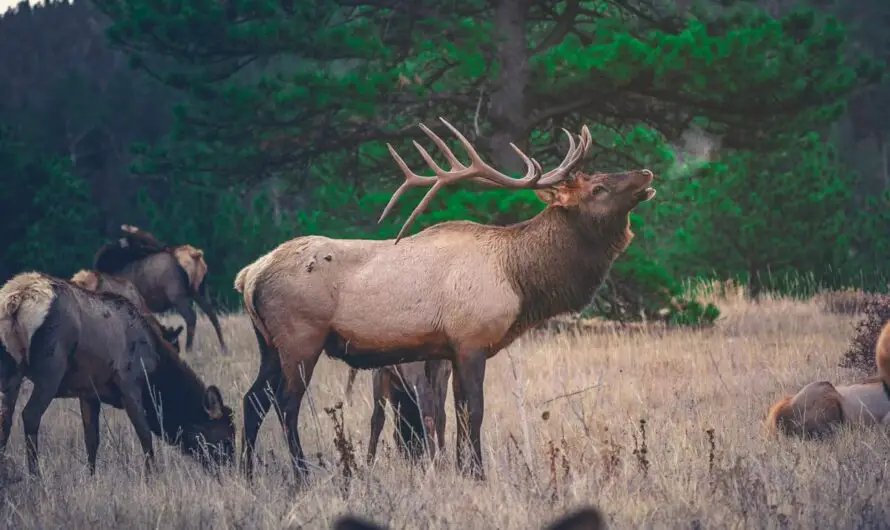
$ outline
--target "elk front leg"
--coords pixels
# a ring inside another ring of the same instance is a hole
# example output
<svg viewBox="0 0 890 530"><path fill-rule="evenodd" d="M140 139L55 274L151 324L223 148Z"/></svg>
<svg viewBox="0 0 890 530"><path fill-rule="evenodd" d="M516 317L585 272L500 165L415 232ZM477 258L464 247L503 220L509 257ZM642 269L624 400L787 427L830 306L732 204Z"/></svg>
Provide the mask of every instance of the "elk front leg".
<svg viewBox="0 0 890 530"><path fill-rule="evenodd" d="M97 455L99 444L99 427L100 401L95 398L80 398L80 406L84 435L85 446L87 453L89 469L91 476L95 474Z"/></svg>
<svg viewBox="0 0 890 530"><path fill-rule="evenodd" d="M13 415L19 394L23 375L19 367L11 357L3 351L0 351L0 453L4 452L8 442L13 419Z"/></svg>
<svg viewBox="0 0 890 530"><path fill-rule="evenodd" d="M119 383L125 410L135 430L145 457L145 467L146 473L150 473L154 467L155 463L151 430L147 420L142 397L142 385L134 381L130 380ZM149 404L149 406L155 406L154 402Z"/></svg>
<svg viewBox="0 0 890 530"><path fill-rule="evenodd" d="M200 308L207 316L211 323L214 329L221 347L222 354L228 354L228 349L224 340L219 321L214 308L206 297L203 292L203 283L202 285L202 289L192 295L194 300Z"/></svg>
<svg viewBox="0 0 890 530"><path fill-rule="evenodd" d="M453 362L453 388L456 417L456 462L459 470L479 480L486 480L482 462L481 439L481 429L484 411L483 387L487 357L484 351L476 350L458 353Z"/></svg>

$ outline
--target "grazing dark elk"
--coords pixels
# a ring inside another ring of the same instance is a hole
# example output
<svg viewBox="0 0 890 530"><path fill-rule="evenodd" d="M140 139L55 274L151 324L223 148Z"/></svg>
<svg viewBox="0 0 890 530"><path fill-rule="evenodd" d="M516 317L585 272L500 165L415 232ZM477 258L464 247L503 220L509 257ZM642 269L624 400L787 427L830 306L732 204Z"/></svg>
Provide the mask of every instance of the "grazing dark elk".
<svg viewBox="0 0 890 530"><path fill-rule="evenodd" d="M567 513L549 525L545 526L543 530L604 530L606 526L600 511L594 507L587 507ZM345 515L336 519L333 525L333 530L387 530L384 526L373 523L352 515Z"/></svg>
<svg viewBox="0 0 890 530"><path fill-rule="evenodd" d="M261 355L258 376L244 398L243 458L249 475L253 446L260 425L271 403L263 388L270 383L282 405L283 424L298 478L308 473L297 429L300 406L321 351L356 368L371 368L411 361L447 359L453 364L452 384L457 422L456 465L483 480L481 434L484 406L483 389L486 361L540 322L558 314L582 310L591 300L613 263L631 242L629 213L640 203L654 198L653 173L647 169L617 173L583 173L577 169L592 142L585 125L577 141L569 132L569 151L558 167L544 173L539 163L515 148L529 169L523 178L513 178L488 166L461 133L443 119L443 123L458 137L472 159L468 167L459 161L439 136L420 125L453 167L447 171L438 166L424 149L416 145L435 175L425 177L413 173L390 145L390 152L406 178L385 209L381 220L407 188L431 187L394 240L343 240L309 235L287 241L238 272L234 285L255 328ZM466 180L512 189L534 189L548 207L532 219L508 226L493 226L464 221L442 222L401 240L407 228L443 186Z"/></svg>
<svg viewBox="0 0 890 530"><path fill-rule="evenodd" d="M23 376L33 381L32 393L22 412L29 472L38 474L38 433L42 417L54 398L79 398L90 471L94 474L99 441L99 413L101 403L125 410L135 429L146 458L146 468L154 463L152 432L208 466L233 462L235 430L231 409L225 406L217 386L206 386L180 358L177 351L128 299L112 293L88 291L61 279L30 271L13 277L0 290L0 339L6 350L0 359L0 429L0 450L4 450L8 440L14 410Z"/></svg>
<svg viewBox="0 0 890 530"><path fill-rule="evenodd" d="M394 440L402 455L417 462L427 448L431 457L435 457L436 445L444 452L444 433L446 422L444 407L447 390L446 384L451 372L450 362L442 360L432 360L424 362L414 362L382 367L374 370L372 375L373 395L373 410L370 423L370 435L368 447L367 464L371 464L375 458L377 446L385 421L385 406L388 401L394 412L397 423L394 428Z"/></svg>
<svg viewBox="0 0 890 530"><path fill-rule="evenodd" d="M117 242L104 244L96 254L93 268L100 272L125 278L135 285L152 312L159 313L173 309L184 319L186 326L186 351L192 350L196 327L197 317L191 303L193 299L209 319L214 328L223 351L227 351L218 319L214 309L207 298L204 280L207 273L207 266L202 251L190 245L170 247L157 240L152 234L129 225L122 225L123 236Z"/></svg>

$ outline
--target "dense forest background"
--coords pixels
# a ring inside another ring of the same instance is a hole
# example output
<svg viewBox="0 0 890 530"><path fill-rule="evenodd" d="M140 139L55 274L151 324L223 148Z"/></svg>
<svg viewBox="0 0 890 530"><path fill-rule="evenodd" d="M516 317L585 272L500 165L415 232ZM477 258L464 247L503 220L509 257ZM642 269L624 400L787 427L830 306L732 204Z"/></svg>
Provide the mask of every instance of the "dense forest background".
<svg viewBox="0 0 890 530"><path fill-rule="evenodd" d="M567 148L560 127L575 131L587 122L595 139L587 170L611 170L648 167L658 173L658 197L634 212L635 242L618 263L590 311L610 317L658 317L685 323L715 316L687 298L684 283L691 278L734 278L748 285L752 298L767 288L806 295L818 286L853 286L886 292L884 265L890 261L890 81L885 74L890 54L890 4L885 0L740 1L642 0L318 0L310 2L259 0L79 0L31 6L24 2L0 17L0 166L4 178L0 201L0 281L26 268L66 277L91 265L93 253L125 223L142 226L171 244L188 243L206 250L210 293L227 308L237 307L231 280L240 268L284 240L302 234L373 238L393 237L420 195L411 192L389 220L377 225L377 217L402 178L385 147L390 141L413 168L424 168L410 141L429 143L417 126L420 121L441 132L440 115L462 130L494 166L517 172L523 168L508 144L514 142L545 165L557 162ZM412 230L458 217L502 225L529 217L544 207L532 192L485 191L469 186L441 193Z"/></svg>

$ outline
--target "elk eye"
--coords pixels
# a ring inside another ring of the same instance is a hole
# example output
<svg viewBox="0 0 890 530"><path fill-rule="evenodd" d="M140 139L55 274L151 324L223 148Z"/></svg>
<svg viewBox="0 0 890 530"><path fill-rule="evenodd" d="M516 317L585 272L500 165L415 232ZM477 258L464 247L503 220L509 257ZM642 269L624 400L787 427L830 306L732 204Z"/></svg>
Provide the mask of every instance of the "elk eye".
<svg viewBox="0 0 890 530"><path fill-rule="evenodd" d="M591 192L592 195L598 195L607 191L605 186L601 185L598 185L594 186Z"/></svg>

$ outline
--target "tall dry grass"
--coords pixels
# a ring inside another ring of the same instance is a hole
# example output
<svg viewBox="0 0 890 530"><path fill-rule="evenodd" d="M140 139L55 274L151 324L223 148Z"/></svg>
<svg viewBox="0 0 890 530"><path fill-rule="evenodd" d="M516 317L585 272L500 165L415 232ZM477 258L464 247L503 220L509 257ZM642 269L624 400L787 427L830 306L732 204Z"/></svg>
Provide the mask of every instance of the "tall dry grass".
<svg viewBox="0 0 890 530"><path fill-rule="evenodd" d="M355 448L356 471L345 496L333 420L325 410L340 402L348 370L342 362L321 358L300 417L303 445L312 462L311 488L294 494L287 486L292 477L283 436L274 413L269 414L261 432L257 476L252 485L233 472L216 480L166 446L158 452L161 474L144 479L137 440L123 412L104 407L98 472L92 479L87 472L77 401L56 400L44 418L41 433L42 482L26 476L20 413L31 389L28 382L18 406L12 437L0 471L0 526L7 528L328 528L337 515L349 511L398 528L537 528L568 509L593 502L601 507L613 528L888 528L890 493L883 481L890 451L887 434L876 429L849 429L829 442L769 441L760 432L762 418L772 401L814 379L848 382L853 376L836 366L852 332L853 316L823 313L816 303L769 299L756 306L725 290L718 295L725 316L711 331L621 335L606 331L525 337L490 361L487 371L483 441L488 482L477 483L459 476L450 463L441 470L420 471L404 464L394 451L390 417L374 467L364 466L370 415L370 374L359 374L353 406L342 406L343 434ZM258 362L253 334L244 315L230 315L222 322L232 355L222 356L207 320L200 321L195 353L183 354L207 382L220 385L228 404L237 410L240 437L241 397L253 380ZM453 461L454 413L449 390L447 455Z"/></svg>

